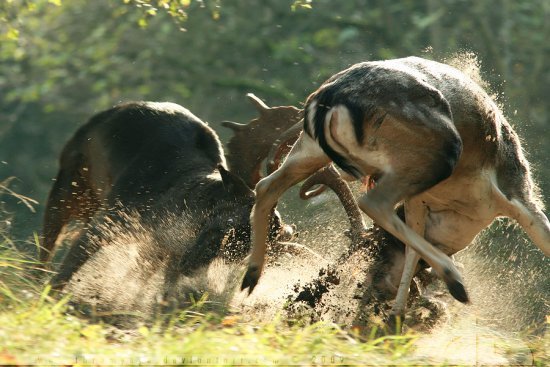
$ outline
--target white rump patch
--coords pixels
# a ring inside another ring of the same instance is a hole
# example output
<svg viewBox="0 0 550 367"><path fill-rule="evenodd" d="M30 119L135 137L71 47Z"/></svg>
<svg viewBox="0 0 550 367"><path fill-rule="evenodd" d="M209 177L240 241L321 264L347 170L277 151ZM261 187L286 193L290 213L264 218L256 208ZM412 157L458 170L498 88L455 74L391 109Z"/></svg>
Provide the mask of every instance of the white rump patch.
<svg viewBox="0 0 550 367"><path fill-rule="evenodd" d="M374 167L378 170L385 172L391 171L390 159L386 153L380 150L376 151L370 150L366 147L358 144L353 123L348 108L343 105L336 105L327 114L325 121L325 134L327 142L334 150L363 170L363 175L369 175L367 167ZM332 119L335 114L336 118Z"/></svg>

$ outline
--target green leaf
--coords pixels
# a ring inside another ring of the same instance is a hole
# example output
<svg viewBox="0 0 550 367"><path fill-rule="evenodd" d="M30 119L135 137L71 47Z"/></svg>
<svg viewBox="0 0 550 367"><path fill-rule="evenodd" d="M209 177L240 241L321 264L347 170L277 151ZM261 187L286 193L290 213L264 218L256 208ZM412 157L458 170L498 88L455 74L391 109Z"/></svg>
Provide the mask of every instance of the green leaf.
<svg viewBox="0 0 550 367"><path fill-rule="evenodd" d="M9 40L13 40L15 41L19 39L19 37L20 33L18 29L14 28L10 28L6 33L6 38Z"/></svg>
<svg viewBox="0 0 550 367"><path fill-rule="evenodd" d="M146 28L148 26L148 22L145 18L141 18L138 20L138 24L140 28Z"/></svg>

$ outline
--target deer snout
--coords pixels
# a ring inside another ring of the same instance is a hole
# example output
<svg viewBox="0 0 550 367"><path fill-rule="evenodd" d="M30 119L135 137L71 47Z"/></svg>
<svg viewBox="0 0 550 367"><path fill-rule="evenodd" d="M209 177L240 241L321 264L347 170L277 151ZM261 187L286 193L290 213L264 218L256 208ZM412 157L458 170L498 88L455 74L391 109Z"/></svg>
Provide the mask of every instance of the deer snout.
<svg viewBox="0 0 550 367"><path fill-rule="evenodd" d="M280 230L277 237L279 241L289 241L293 239L296 233L296 226L294 225L290 225L284 224Z"/></svg>
<svg viewBox="0 0 550 367"><path fill-rule="evenodd" d="M283 222L279 212L275 209L271 214L270 225L270 233L269 235L270 241L287 241L291 240L295 237L296 231L296 227L293 225L288 225Z"/></svg>

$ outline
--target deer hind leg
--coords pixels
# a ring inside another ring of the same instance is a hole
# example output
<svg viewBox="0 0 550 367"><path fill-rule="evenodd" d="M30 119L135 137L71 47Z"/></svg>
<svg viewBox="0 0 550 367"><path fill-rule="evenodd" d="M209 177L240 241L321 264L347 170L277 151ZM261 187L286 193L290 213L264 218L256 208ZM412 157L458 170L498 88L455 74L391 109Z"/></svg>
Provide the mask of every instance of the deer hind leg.
<svg viewBox="0 0 550 367"><path fill-rule="evenodd" d="M269 218L269 214L275 206L281 195L292 186L303 180L330 162L329 158L325 154L314 140L303 132L295 144L281 167L268 176L259 181L256 187L256 201L251 213L251 228L252 250L247 271L243 280L241 290L249 288L249 294L253 291L261 275L265 260L266 244Z"/></svg>
<svg viewBox="0 0 550 367"><path fill-rule="evenodd" d="M108 222L116 225L117 216L98 215L92 219L93 226L89 229L85 228L81 229L78 235L71 245L69 250L65 256L57 274L49 282L53 289L59 290L65 286L72 277L74 273L78 271L85 262L100 249L101 241L105 239L104 232L103 223Z"/></svg>
<svg viewBox="0 0 550 367"><path fill-rule="evenodd" d="M58 272L49 282L53 289L58 290L64 287L71 277L90 256L88 249L88 232L86 229L82 229L78 236L72 244L68 252L65 256Z"/></svg>
<svg viewBox="0 0 550 367"><path fill-rule="evenodd" d="M44 264L50 260L53 254L57 239L62 230L68 222L74 219L79 219L87 223L95 211L99 208L99 204L88 184L86 179L79 171L81 165L82 156L72 158L69 162L64 161L53 186L51 190L46 204L43 227L43 243L40 249L40 261Z"/></svg>

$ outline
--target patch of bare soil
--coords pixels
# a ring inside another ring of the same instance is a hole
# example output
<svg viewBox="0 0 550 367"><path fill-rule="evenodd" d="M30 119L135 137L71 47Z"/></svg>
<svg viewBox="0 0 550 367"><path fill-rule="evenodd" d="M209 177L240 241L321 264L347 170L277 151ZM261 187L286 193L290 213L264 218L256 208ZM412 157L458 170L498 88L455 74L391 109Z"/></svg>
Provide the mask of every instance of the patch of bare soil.
<svg viewBox="0 0 550 367"><path fill-rule="evenodd" d="M391 303L375 286L387 273L392 253L405 251L403 245L383 229L375 225L365 235L360 244L342 256L334 263L321 268L315 278L303 284L299 283L295 284L292 293L288 295L285 308L290 322L307 323L319 321L330 321L366 332L374 327L385 328L389 319ZM405 327L428 330L435 326L440 321L446 319L446 294L439 283L427 273L422 270L417 277L411 291L409 306L405 320Z"/></svg>

